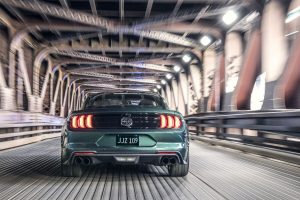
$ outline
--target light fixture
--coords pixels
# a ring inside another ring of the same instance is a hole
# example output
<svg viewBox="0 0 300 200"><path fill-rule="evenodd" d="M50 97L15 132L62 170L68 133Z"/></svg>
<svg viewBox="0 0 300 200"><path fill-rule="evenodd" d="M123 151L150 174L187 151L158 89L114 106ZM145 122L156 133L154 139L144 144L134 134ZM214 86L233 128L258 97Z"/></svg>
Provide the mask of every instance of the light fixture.
<svg viewBox="0 0 300 200"><path fill-rule="evenodd" d="M156 85L157 89L161 89L161 85Z"/></svg>
<svg viewBox="0 0 300 200"><path fill-rule="evenodd" d="M228 11L224 14L222 19L223 21L226 25L230 25L236 21L238 17L237 13L234 11L230 10Z"/></svg>
<svg viewBox="0 0 300 200"><path fill-rule="evenodd" d="M209 45L212 41L212 40L209 36L205 35L206 36L201 37L200 42L203 46L205 46Z"/></svg>
<svg viewBox="0 0 300 200"><path fill-rule="evenodd" d="M185 54L184 56L183 54L182 60L186 63L190 62L192 58L191 57L189 54Z"/></svg>
<svg viewBox="0 0 300 200"><path fill-rule="evenodd" d="M300 6L294 9L289 12L288 13L286 18L285 23L289 23L291 22L300 16Z"/></svg>
<svg viewBox="0 0 300 200"><path fill-rule="evenodd" d="M155 88L154 87L153 92L157 92L159 91Z"/></svg>
<svg viewBox="0 0 300 200"><path fill-rule="evenodd" d="M173 77L172 74L168 73L167 75L166 73L166 78L169 80Z"/></svg>
<svg viewBox="0 0 300 200"><path fill-rule="evenodd" d="M176 64L173 68L173 69L175 72L179 72L181 69L181 67L177 65Z"/></svg>
<svg viewBox="0 0 300 200"><path fill-rule="evenodd" d="M167 82L165 81L167 80L162 79L161 82L164 86Z"/></svg>

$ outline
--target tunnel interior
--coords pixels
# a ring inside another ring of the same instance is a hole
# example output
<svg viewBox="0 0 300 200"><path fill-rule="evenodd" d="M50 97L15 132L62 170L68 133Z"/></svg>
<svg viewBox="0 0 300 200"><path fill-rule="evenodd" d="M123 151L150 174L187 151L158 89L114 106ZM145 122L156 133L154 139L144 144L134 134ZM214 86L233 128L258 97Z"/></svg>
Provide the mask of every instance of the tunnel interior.
<svg viewBox="0 0 300 200"><path fill-rule="evenodd" d="M299 199L300 193L300 111L300 86L300 36L300 0L85 0L0 0L0 199ZM169 111L176 114L163 117L182 116L182 123L186 126L190 143L189 172L186 177L168 177L169 168L151 165L143 166L104 165L99 167L90 166L81 177L69 178L60 175L61 166L60 157L63 153L64 131L69 128L73 115L84 111L84 102L99 94L129 93L158 96L164 99Z"/></svg>

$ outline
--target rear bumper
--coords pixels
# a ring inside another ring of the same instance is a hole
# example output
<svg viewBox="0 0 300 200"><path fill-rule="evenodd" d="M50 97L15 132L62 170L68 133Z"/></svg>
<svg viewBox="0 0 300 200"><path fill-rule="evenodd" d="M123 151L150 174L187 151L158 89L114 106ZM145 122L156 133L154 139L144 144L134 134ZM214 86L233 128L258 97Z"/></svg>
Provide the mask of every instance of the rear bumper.
<svg viewBox="0 0 300 200"><path fill-rule="evenodd" d="M160 165L162 157L171 155L177 158L177 159L180 164L184 164L187 159L189 140L187 129L183 129L175 131L143 130L144 131L138 130L106 130L94 132L78 132L64 131L62 135L62 164L73 164L76 157L87 157L93 161L92 164L105 163L149 164ZM116 134L134 134L139 135L140 141L138 146L120 146L116 145ZM135 157L134 162L119 162L117 157Z"/></svg>
<svg viewBox="0 0 300 200"><path fill-rule="evenodd" d="M170 148L166 149L166 148L159 149L154 147L149 148L133 149L135 150L123 148L117 149L87 149L89 148L82 149L78 149L62 148L62 160L63 164L74 164L76 157L86 157L90 158L93 164L108 163L114 163L137 164L148 164L161 165L161 159L166 156L172 157L176 157L180 164L185 164L188 152L188 146L184 145L179 148ZM134 157L134 161L121 161L117 158L128 158L130 157ZM176 144L175 146L179 147Z"/></svg>
<svg viewBox="0 0 300 200"><path fill-rule="evenodd" d="M91 162L90 165L95 165L105 163L126 164L145 164L162 165L162 159L166 157L171 158L176 158L177 162L181 164L185 164L188 163L184 159L179 152L172 152L172 154L168 153L150 154L140 154L142 153L128 154L125 153L121 154L101 154L97 153L91 154L87 154L80 152L74 152L70 158L63 164L73 164L77 161L75 161L77 157L84 158L89 158Z"/></svg>

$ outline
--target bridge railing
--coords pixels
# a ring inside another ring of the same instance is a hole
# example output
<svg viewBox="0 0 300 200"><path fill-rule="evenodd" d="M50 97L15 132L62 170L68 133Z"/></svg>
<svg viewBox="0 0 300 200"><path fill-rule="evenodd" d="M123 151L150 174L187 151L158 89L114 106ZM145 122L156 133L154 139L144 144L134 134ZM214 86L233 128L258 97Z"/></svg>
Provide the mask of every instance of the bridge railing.
<svg viewBox="0 0 300 200"><path fill-rule="evenodd" d="M189 127L190 132L199 135L237 141L259 145L268 146L284 149L300 151L300 110L270 110L266 111L244 111L222 112L216 112L200 113L184 117Z"/></svg>
<svg viewBox="0 0 300 200"><path fill-rule="evenodd" d="M60 136L61 128L64 122L64 118L59 117L55 116L38 113L21 112L3 111L0 110L0 150L11 148L18 146L27 144L46 139Z"/></svg>

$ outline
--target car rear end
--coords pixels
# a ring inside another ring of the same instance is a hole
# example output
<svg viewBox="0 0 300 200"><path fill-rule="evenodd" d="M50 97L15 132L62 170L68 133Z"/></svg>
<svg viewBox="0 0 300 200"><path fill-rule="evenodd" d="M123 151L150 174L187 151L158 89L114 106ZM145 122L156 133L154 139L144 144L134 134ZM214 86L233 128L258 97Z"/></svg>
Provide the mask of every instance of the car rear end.
<svg viewBox="0 0 300 200"><path fill-rule="evenodd" d="M108 107L110 108L89 109L73 112L66 121L62 136L62 165L69 166L78 166L91 165L103 163L132 164L145 164L164 165L166 166L179 164L186 165L188 161L188 147L189 143L186 125L182 116L180 113L166 109L159 108L125 107Z"/></svg>

